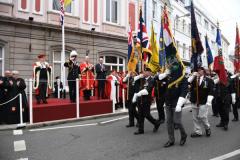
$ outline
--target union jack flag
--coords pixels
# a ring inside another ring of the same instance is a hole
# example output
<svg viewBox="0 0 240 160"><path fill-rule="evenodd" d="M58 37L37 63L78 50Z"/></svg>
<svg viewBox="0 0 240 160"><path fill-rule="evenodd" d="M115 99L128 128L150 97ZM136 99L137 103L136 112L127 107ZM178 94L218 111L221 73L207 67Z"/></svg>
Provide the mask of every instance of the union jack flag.
<svg viewBox="0 0 240 160"><path fill-rule="evenodd" d="M64 22L64 0L60 0L60 22L62 26Z"/></svg>

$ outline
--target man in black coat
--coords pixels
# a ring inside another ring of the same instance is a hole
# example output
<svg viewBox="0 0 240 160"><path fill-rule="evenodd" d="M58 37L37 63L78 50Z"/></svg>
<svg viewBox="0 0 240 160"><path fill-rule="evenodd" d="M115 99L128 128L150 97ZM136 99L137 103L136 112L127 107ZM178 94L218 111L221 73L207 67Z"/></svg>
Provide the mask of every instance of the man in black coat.
<svg viewBox="0 0 240 160"><path fill-rule="evenodd" d="M103 63L103 59L101 56L99 59L99 63L95 65L96 75L97 73L96 78L98 82L98 99L102 98L102 99L106 97L104 97L105 95L104 96L105 87L106 73L107 71L105 65Z"/></svg>
<svg viewBox="0 0 240 160"><path fill-rule="evenodd" d="M180 145L182 146L185 144L187 137L184 127L182 123L182 106L183 108L186 101L186 97L188 92L188 84L187 80L184 75L183 78L177 83L172 86L167 88L165 95L166 112L167 120L168 140L164 147L168 147L173 146L175 142L174 129L174 125L179 129L181 136ZM167 87L173 80L175 75L175 71L174 70L170 68L171 69L166 69L164 73L157 75L157 78L161 81L166 81L167 83Z"/></svg>
<svg viewBox="0 0 240 160"><path fill-rule="evenodd" d="M233 86L234 90L234 93L232 93L232 103L233 113L234 119L232 121L234 122L239 121L238 108L240 105L240 84L239 73L236 74L232 76L231 77L231 82Z"/></svg>
<svg viewBox="0 0 240 160"><path fill-rule="evenodd" d="M145 118L154 125L153 132L157 132L158 129L161 123L154 118L153 118L150 112L150 108L152 103L152 92L154 85L154 78L150 75L152 75L151 70L150 68L146 68L144 73L134 77L134 82L136 83L140 83L140 91L134 94L132 102L134 103L137 102L139 117L139 124L138 131L134 133L135 135L144 134L144 120Z"/></svg>
<svg viewBox="0 0 240 160"><path fill-rule="evenodd" d="M191 84L190 95L190 101L192 104L192 113L193 117L194 131L191 135L191 137L201 137L203 134L201 127L201 123L204 126L206 135L208 137L211 135L210 124L208 120L208 110L212 103L213 97L213 83L212 79L208 78L206 75L205 69L203 67L199 67L201 68L198 68L198 72L193 72L193 74L188 78L188 82Z"/></svg>
<svg viewBox="0 0 240 160"><path fill-rule="evenodd" d="M234 92L233 83L230 83L230 78L228 75L228 81L227 85L225 85L219 81L219 76L215 77L214 82L216 85L216 102L218 107L219 113L221 119L219 124L216 125L216 127L223 127L224 130L228 130L229 117L229 113L231 105L232 100L234 97Z"/></svg>
<svg viewBox="0 0 240 160"><path fill-rule="evenodd" d="M134 118L136 118L138 122L138 114L136 108L137 104L136 103L132 103L132 101L134 94L138 92L139 87L138 83L136 83L134 82L134 78L136 75L136 73L135 72L131 72L127 74L125 78L124 76L123 83L127 83L127 96L126 105L128 109L129 117L129 124L125 127L131 127L135 126L134 122Z"/></svg>
<svg viewBox="0 0 240 160"><path fill-rule="evenodd" d="M80 70L79 65L77 61L77 52L73 50L70 54L70 58L69 61L64 63L64 66L68 68L68 74L67 81L68 79L69 92L70 100L72 103L76 102L76 79L79 78Z"/></svg>

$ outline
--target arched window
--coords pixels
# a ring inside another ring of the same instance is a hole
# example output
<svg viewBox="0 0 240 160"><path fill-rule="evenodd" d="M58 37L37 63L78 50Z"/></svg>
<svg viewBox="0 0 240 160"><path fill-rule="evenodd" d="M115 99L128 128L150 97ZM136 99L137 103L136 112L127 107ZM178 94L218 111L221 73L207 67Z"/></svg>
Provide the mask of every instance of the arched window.
<svg viewBox="0 0 240 160"><path fill-rule="evenodd" d="M126 68L124 67L126 66L125 59L124 57L120 56L105 55L104 57L103 55L104 63L106 66L108 71L114 70L118 72L121 71L125 71Z"/></svg>

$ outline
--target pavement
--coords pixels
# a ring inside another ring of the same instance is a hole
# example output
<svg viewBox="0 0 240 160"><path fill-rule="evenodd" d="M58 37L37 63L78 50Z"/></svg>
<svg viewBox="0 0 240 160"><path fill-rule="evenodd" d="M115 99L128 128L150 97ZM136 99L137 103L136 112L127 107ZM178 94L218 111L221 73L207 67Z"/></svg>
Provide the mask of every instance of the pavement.
<svg viewBox="0 0 240 160"><path fill-rule="evenodd" d="M0 131L0 160L15 160L19 159L24 160L222 160L226 159L231 160L240 160L240 122L230 122L228 131L225 131L220 128L216 128L215 125L219 122L219 118L213 117L209 114L209 120L211 124L212 133L211 137L192 138L189 136L186 143L183 147L178 144L180 139L178 130L175 131L176 141L175 145L169 148L164 148L163 146L167 139L166 123L161 125L157 133L152 132L153 126L146 119L145 124L145 134L136 136L132 134L138 129L136 127L130 128L126 128L125 126L128 122L128 117L125 115L116 115L109 117L103 117L95 119L89 119L82 121L71 122L63 124L59 124L37 128L28 128L16 130L8 130ZM188 134L189 135L192 131L192 116L188 105L183 111L183 123ZM157 117L156 111L153 111L153 116ZM232 119L232 113L230 113L230 119Z"/></svg>

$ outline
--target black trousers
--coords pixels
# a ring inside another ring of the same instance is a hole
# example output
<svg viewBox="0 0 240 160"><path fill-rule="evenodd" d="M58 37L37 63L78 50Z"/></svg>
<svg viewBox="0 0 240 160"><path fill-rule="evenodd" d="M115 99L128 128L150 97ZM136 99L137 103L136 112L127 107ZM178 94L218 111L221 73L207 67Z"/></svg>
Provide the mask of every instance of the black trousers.
<svg viewBox="0 0 240 160"><path fill-rule="evenodd" d="M137 104L136 103L132 103L131 100L128 100L126 105L127 105L129 117L129 125L135 125L134 120L135 117L137 119L137 123L139 118L138 115L136 108Z"/></svg>
<svg viewBox="0 0 240 160"><path fill-rule="evenodd" d="M69 89L69 94L71 102L76 102L76 81L70 81L72 80L68 81Z"/></svg>
<svg viewBox="0 0 240 160"><path fill-rule="evenodd" d="M145 131L144 130L144 122L145 118L151 123L154 125L157 125L157 120L153 118L150 112L150 109L151 103L138 103L138 107L139 119L139 132Z"/></svg>
<svg viewBox="0 0 240 160"><path fill-rule="evenodd" d="M47 93L47 82L45 82L41 80L40 79L39 86L39 95L36 96L37 101L41 102L40 101L42 100L43 102L46 101Z"/></svg>
<svg viewBox="0 0 240 160"><path fill-rule="evenodd" d="M90 100L91 92L91 90L83 90L84 98L84 100Z"/></svg>
<svg viewBox="0 0 240 160"><path fill-rule="evenodd" d="M220 123L224 125L228 125L229 121L229 113L231 105L231 96L223 99L219 98L217 100L217 104L219 112L220 118L221 118Z"/></svg>
<svg viewBox="0 0 240 160"><path fill-rule="evenodd" d="M236 103L234 104L232 104L233 112L234 117L235 119L239 119L238 112L238 108L240 104L240 99L237 99Z"/></svg>
<svg viewBox="0 0 240 160"><path fill-rule="evenodd" d="M105 95L104 93L105 89L105 80L98 80L98 98L102 98L103 99Z"/></svg>
<svg viewBox="0 0 240 160"><path fill-rule="evenodd" d="M165 102L163 98L159 98L159 100L157 96L156 98L156 103L158 112L159 120L165 120L164 104L164 102Z"/></svg>
<svg viewBox="0 0 240 160"><path fill-rule="evenodd" d="M217 100L215 97L212 102L212 107L213 115L215 115L215 116L219 114L218 107Z"/></svg>

